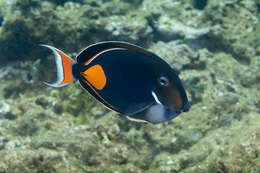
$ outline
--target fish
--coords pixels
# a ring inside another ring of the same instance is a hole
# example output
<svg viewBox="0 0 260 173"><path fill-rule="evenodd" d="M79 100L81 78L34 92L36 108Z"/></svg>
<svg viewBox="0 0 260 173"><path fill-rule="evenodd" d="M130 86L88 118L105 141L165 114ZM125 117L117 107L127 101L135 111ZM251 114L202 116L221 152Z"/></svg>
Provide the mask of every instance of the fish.
<svg viewBox="0 0 260 173"><path fill-rule="evenodd" d="M155 54L139 46L127 42L117 41L106 41L93 44L84 49L73 59L60 50L50 45L42 44L41 46L51 49L55 56L55 61L57 69L57 81L54 83L43 82L50 87L62 87L79 80L80 85L102 104L109 109L125 116L132 121L143 122L147 122L155 124L169 121L183 112L188 112L191 106L188 100L186 92L182 83L176 71L164 60Z"/></svg>

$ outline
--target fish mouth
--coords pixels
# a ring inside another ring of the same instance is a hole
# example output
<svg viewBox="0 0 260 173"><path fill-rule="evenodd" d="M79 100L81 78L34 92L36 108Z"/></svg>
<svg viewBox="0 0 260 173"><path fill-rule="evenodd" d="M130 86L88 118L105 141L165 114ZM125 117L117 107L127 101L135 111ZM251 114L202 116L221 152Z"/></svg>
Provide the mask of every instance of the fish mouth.
<svg viewBox="0 0 260 173"><path fill-rule="evenodd" d="M191 105L188 101L183 107L182 111L184 112L188 112L190 110L191 106Z"/></svg>
<svg viewBox="0 0 260 173"><path fill-rule="evenodd" d="M175 110L170 108L166 106L164 106L165 114L166 116L167 114L168 120L170 120L177 117L182 111L178 110Z"/></svg>

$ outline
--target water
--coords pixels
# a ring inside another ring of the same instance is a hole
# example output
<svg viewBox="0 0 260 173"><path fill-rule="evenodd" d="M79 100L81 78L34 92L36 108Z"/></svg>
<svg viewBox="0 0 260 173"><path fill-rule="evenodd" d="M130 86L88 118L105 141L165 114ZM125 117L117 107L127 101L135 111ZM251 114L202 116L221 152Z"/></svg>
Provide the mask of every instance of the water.
<svg viewBox="0 0 260 173"><path fill-rule="evenodd" d="M260 2L256 0L202 1L156 0L97 0L58 1L16 0L8 1L0 0L0 147L0 172L6 173L35 172L88 172L129 173L216 172L228 173L233 172L260 172L260 120L260 91L260 29ZM105 108L80 87L78 83L56 89L44 85L42 81L54 81L56 77L54 58L47 50L37 45L42 44L49 44L62 50L72 57L76 56L80 50L91 44L105 40L116 40L127 41L146 48L160 56L174 67L180 75L192 106L191 110L166 123L155 124L132 122Z"/></svg>

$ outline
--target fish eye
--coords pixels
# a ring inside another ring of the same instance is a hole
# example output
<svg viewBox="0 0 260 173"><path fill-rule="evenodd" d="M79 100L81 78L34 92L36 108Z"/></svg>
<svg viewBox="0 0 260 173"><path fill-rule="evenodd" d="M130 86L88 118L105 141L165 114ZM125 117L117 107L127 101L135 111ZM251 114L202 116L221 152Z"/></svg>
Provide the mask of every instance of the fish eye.
<svg viewBox="0 0 260 173"><path fill-rule="evenodd" d="M163 76L159 78L159 83L161 86L165 86L169 85L169 80L165 77Z"/></svg>

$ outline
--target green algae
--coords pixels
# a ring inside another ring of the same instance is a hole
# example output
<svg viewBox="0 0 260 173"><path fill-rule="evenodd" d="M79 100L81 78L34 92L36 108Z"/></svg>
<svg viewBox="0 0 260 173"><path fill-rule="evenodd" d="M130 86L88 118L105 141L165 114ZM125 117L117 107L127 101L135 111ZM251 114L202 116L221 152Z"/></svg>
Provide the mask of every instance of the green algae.
<svg viewBox="0 0 260 173"><path fill-rule="evenodd" d="M253 49L259 46L257 41L253 41L252 30L256 39L258 35L258 31L254 30L258 27L258 20L256 17L258 12L257 7L254 1L238 1L234 0L229 2L209 1L209 3L205 9L205 13L203 17L205 18L207 22L214 26L218 26L215 30L210 37L216 37L212 35L218 34L217 38L221 38L221 40L216 40L218 45L214 44L214 45L211 49L219 49L224 51L233 55L235 59L244 64L249 64L251 57L257 54L256 49Z"/></svg>
<svg viewBox="0 0 260 173"><path fill-rule="evenodd" d="M6 1L0 0L0 61L7 63L18 61L20 62L0 69L0 92L0 172L109 172L113 173L160 172L164 173L177 172L260 172L259 152L260 148L259 123L258 119L260 111L259 40L259 0L240 0L219 1L215 0L205 1L173 1L169 0L155 1L145 0L127 1L108 0L100 1L85 0L69 1L44 1L26 0ZM48 78L48 73L53 71L50 61L53 57L40 50L38 43L52 44L67 53L74 58L81 49L94 42L113 39L128 41L145 47L162 57L174 67L180 75L192 105L191 111L183 114L170 122L156 125L131 122L121 116L106 109L75 83L60 89L49 88L41 83L46 78L56 79L56 73ZM37 70L43 64L42 72Z"/></svg>
<svg viewBox="0 0 260 173"><path fill-rule="evenodd" d="M208 2L208 0L193 0L192 3L194 7L194 8L202 10L205 8Z"/></svg>

